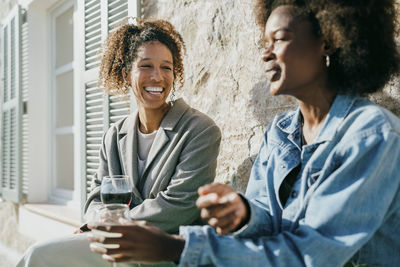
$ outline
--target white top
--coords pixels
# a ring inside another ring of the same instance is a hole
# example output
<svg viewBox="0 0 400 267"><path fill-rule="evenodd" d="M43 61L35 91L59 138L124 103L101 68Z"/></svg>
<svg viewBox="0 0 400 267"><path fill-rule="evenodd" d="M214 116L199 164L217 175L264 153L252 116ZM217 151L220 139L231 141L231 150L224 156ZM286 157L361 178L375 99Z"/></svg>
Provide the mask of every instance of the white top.
<svg viewBox="0 0 400 267"><path fill-rule="evenodd" d="M147 158L153 142L157 133L157 131L147 134L142 133L139 129L139 127L137 128L138 138L138 171L139 177L141 177L143 173L146 164Z"/></svg>

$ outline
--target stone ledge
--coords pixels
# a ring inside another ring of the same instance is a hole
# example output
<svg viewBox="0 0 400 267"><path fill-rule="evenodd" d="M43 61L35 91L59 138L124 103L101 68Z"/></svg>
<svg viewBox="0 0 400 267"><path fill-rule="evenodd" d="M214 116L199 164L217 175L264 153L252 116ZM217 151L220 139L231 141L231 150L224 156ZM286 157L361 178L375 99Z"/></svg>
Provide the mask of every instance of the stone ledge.
<svg viewBox="0 0 400 267"><path fill-rule="evenodd" d="M71 234L81 225L80 218L80 210L77 208L67 206L48 203L28 203L30 204L20 205L19 212L19 232L37 241L45 240L51 238L55 238Z"/></svg>
<svg viewBox="0 0 400 267"><path fill-rule="evenodd" d="M29 211L37 214L60 222L74 227L78 227L81 225L80 216L80 210L77 208L64 205L48 203L30 203L28 204L21 205L21 208L24 208Z"/></svg>

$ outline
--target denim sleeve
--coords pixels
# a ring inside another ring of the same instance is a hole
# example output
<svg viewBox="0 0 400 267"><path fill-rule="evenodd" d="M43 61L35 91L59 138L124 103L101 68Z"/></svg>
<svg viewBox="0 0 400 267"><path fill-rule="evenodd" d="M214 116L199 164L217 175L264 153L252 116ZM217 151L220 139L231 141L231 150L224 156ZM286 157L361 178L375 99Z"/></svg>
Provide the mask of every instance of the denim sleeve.
<svg viewBox="0 0 400 267"><path fill-rule="evenodd" d="M180 266L201 266L205 265L228 266L281 266L343 266L373 235L397 205L393 205L393 201L398 193L400 172L400 157L399 153L400 137L397 133L390 132L385 136L377 134L358 137L332 152L327 161L340 160L340 165L329 173L325 172L322 176L318 187L304 199L306 208L300 211L300 222L290 231L284 231L272 236L263 236L248 238L240 238L232 236L218 236L210 226L196 227L182 227L180 233L186 240L185 247L180 260ZM260 222L259 227L268 227L268 223ZM393 229L394 234L399 229Z"/></svg>
<svg viewBox="0 0 400 267"><path fill-rule="evenodd" d="M235 236L244 237L267 235L273 234L272 223L267 190L267 176L265 168L262 163L267 161L268 153L266 142L266 135L252 168L250 177L246 191L246 196L250 209L250 218L248 223L240 229L232 234Z"/></svg>

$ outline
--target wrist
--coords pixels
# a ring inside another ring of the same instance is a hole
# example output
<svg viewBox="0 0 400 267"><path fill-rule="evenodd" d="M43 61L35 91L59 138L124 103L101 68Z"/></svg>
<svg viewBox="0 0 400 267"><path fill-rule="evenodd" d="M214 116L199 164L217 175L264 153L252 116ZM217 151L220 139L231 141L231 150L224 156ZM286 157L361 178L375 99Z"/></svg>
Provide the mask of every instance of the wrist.
<svg viewBox="0 0 400 267"><path fill-rule="evenodd" d="M247 200L243 195L239 194L239 195L241 199L243 204L244 204L246 212L240 223L235 230L236 231L240 229L248 223L250 219L250 206Z"/></svg>
<svg viewBox="0 0 400 267"><path fill-rule="evenodd" d="M171 250L167 249L165 251L168 255L165 256L169 258L167 259L176 263L179 263L185 244L185 239L182 237L178 235L170 235L171 238L169 242L168 243L168 248L171 248Z"/></svg>

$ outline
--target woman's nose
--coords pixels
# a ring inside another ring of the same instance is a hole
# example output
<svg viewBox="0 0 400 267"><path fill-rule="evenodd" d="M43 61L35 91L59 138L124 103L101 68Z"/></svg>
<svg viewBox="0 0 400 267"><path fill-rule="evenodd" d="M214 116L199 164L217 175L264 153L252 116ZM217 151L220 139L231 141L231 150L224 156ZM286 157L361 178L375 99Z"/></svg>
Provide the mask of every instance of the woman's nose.
<svg viewBox="0 0 400 267"><path fill-rule="evenodd" d="M263 52L261 57L264 62L266 62L274 57L272 55L273 49L273 45L268 45L263 51Z"/></svg>
<svg viewBox="0 0 400 267"><path fill-rule="evenodd" d="M156 81L160 81L162 78L161 72L159 68L154 68L152 72L151 78Z"/></svg>

